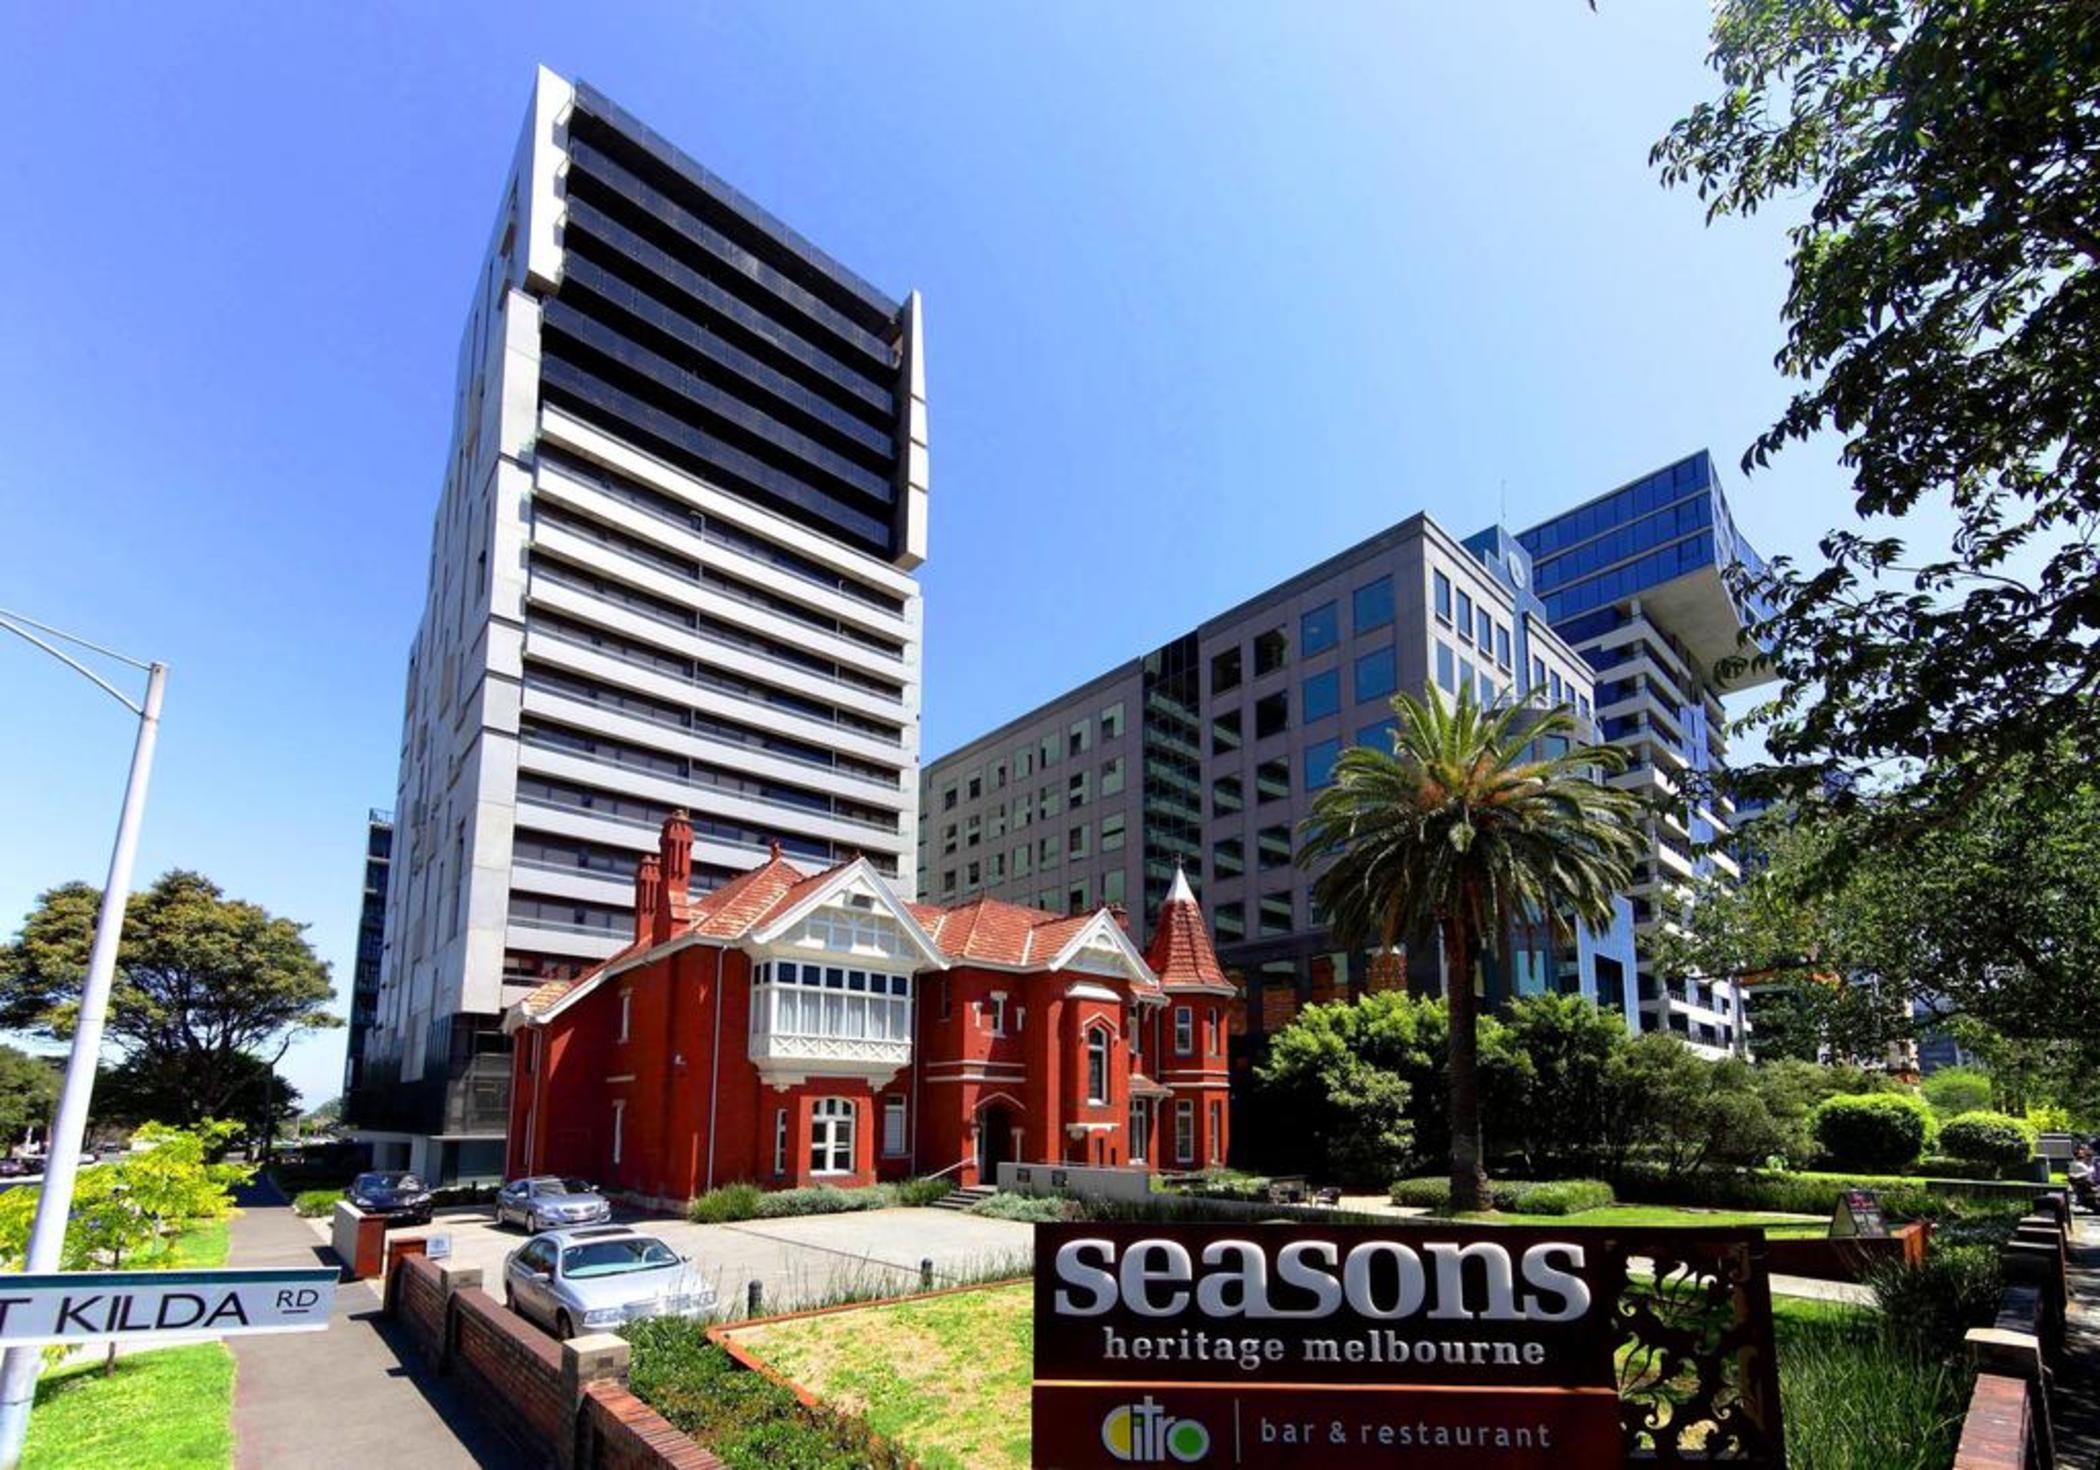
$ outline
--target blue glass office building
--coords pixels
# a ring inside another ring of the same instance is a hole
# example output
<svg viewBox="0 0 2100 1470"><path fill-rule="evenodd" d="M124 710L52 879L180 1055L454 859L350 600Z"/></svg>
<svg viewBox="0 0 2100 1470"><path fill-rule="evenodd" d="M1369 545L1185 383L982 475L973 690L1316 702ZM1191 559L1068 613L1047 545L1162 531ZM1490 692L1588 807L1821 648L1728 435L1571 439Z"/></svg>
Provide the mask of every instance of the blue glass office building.
<svg viewBox="0 0 2100 1470"><path fill-rule="evenodd" d="M1638 1015L1644 1029L1672 1029L1696 1044L1722 1050L1743 1041L1741 998L1722 985L1664 981L1651 972L1644 940L1663 919L1663 898L1712 868L1734 874L1734 859L1708 844L1732 830L1734 810L1725 798L1700 796L1682 778L1726 763L1726 719L1719 696L1767 677L1753 666L1722 680L1716 667L1747 649L1743 638L1758 614L1729 586L1729 567L1762 568L1762 560L1737 531L1709 452L1703 450L1524 531L1518 539L1531 557L1533 586L1554 628L1596 671L1599 732L1628 751L1634 764L1616 782L1673 803L1649 823L1650 848L1631 896L1639 973Z"/></svg>

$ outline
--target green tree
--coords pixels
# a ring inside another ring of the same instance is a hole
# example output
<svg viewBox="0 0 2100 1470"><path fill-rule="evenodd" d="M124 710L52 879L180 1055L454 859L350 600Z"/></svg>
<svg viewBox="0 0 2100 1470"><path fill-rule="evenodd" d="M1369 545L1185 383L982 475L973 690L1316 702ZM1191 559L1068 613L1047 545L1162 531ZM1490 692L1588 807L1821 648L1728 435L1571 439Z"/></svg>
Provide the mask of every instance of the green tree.
<svg viewBox="0 0 2100 1470"><path fill-rule="evenodd" d="M1644 1032L1613 1054L1608 1079L1605 1149L1613 1173L1637 1163L1657 1165L1673 1179L1711 1164L1757 1164L1786 1148L1787 1132L1768 1107L1752 1065L1734 1056L1710 1062L1670 1032Z"/></svg>
<svg viewBox="0 0 2100 1470"><path fill-rule="evenodd" d="M1780 680L1766 739L1799 794L1894 758L1930 761L1926 805L1877 812L1883 820L1942 816L1986 788L2009 761L2065 738L2082 750L2100 749L2100 591L2092 526L2100 513L2100 8L2084 0L1726 0L1716 8L1710 61L1721 91L1674 125L1652 154L1667 184L1694 187L1712 219L1806 198L1806 218L1793 229L1781 369L1802 383L1782 415L1744 457L1746 473L1791 442L1837 434L1858 520L1822 540L1826 564L1809 572L1778 562L1762 588L1774 614L1759 630ZM1926 504L1948 512L1954 530L1946 547L1908 547L1904 519Z"/></svg>
<svg viewBox="0 0 2100 1470"><path fill-rule="evenodd" d="M1610 1065L1628 1038L1624 1020L1579 996L1545 994L1519 998L1509 1005L1493 1048L1506 1054L1518 1086L1501 1090L1514 1095L1515 1103L1500 1126L1522 1156L1526 1176L1533 1178L1571 1170L1597 1149L1606 1132L1606 1115L1612 1106ZM1500 1109L1488 1108L1491 1120Z"/></svg>
<svg viewBox="0 0 2100 1470"><path fill-rule="evenodd" d="M324 1009L332 997L328 966L314 955L301 925L225 895L200 874L174 869L128 904L109 1014L108 1036L125 1053L125 1064L159 1080L168 1123L196 1124L205 1118L260 1113L262 1098L251 1095L297 1034L342 1023ZM75 882L45 893L12 944L0 949L0 1026L54 1038L70 1038L91 945L99 891Z"/></svg>
<svg viewBox="0 0 2100 1470"><path fill-rule="evenodd" d="M58 1097L60 1074L52 1064L13 1047L0 1045L0 1150L19 1142L30 1127L46 1125L53 1111Z"/></svg>
<svg viewBox="0 0 2100 1470"><path fill-rule="evenodd" d="M1609 921L1613 896L1629 887L1641 850L1636 799L1596 778L1625 766L1618 749L1575 744L1576 724L1567 708L1480 707L1466 688L1453 708L1433 689L1425 701L1404 693L1392 702L1398 719L1391 752L1360 746L1345 750L1304 826L1300 862L1317 870L1313 893L1339 944L1389 950L1400 944L1440 944L1448 996L1452 1203L1459 1210L1480 1209L1486 1196L1481 1123L1476 967L1482 955L1500 951L1513 925L1541 918L1560 931L1577 921L1599 927Z"/></svg>
<svg viewBox="0 0 2100 1470"><path fill-rule="evenodd" d="M1822 1041L1844 1055L1875 1060L1914 1030L1914 1004L1933 1022L1963 1017L2005 1037L2032 1040L2082 1036L2100 1003L2100 790L2068 747L2015 758L1946 819L1918 826L1901 845L1874 839L1880 809L1909 807L1916 789L1906 785L1870 798L1857 810L1806 802L1763 839L1755 869L1736 890L1716 881L1701 886L1681 921L1682 933L1658 940L1658 962L1667 974L1760 974L1795 986L1799 1004L1812 1013Z"/></svg>
<svg viewBox="0 0 2100 1470"><path fill-rule="evenodd" d="M1956 1066L1943 1068L1920 1080L1920 1091L1935 1112L1943 1121L1960 1114L1990 1109L1993 1099L1992 1081L1988 1074L1976 1068Z"/></svg>

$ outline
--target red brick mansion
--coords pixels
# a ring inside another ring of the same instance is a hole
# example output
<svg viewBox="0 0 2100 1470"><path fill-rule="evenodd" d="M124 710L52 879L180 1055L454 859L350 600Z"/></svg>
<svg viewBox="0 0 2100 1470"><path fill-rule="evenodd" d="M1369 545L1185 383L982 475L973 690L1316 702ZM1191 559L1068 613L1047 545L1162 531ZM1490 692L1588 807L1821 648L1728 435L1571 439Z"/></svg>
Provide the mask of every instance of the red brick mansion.
<svg viewBox="0 0 2100 1470"><path fill-rule="evenodd" d="M1193 1169L1225 1160L1228 1139L1227 1014L1235 995L1213 952L1202 912L1185 881L1176 881L1148 950L1139 952L1115 909L1063 916L988 898L949 908L903 902L864 859L806 874L780 857L690 901L691 828L681 812L664 823L659 852L638 864L634 942L582 976L540 986L505 1015L516 1040L506 1172L579 1174L635 1198L674 1203L734 1180L772 1188L941 1174L963 1184L994 1181L999 1162Z"/></svg>

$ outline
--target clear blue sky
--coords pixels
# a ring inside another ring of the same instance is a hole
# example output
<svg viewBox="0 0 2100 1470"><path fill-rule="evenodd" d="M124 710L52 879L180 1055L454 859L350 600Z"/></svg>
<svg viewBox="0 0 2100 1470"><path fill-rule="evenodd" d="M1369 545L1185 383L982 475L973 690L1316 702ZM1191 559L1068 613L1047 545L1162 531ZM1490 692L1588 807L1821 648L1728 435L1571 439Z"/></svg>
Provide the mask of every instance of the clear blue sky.
<svg viewBox="0 0 2100 1470"><path fill-rule="evenodd" d="M537 61L590 80L871 280L927 298L933 467L924 748L939 752L1420 507L1464 534L1498 516L1520 526L1704 444L1729 466L1780 405L1781 220L1705 229L1696 200L1659 189L1645 153L1673 118L1706 92L1704 6L1648 0L1294 6L1198 3L587 5L7 6L0 14L17 133L0 254L0 601L173 666L139 879L182 864L301 921L348 987L365 808L392 804L403 678L446 443L457 335ZM117 706L25 646L0 643L0 926L11 930L44 887L102 875L131 731ZM1805 552L1847 506L1832 452L1819 446L1730 489L1741 525L1765 552ZM297 1047L289 1071L311 1105L337 1091L342 1032Z"/></svg>

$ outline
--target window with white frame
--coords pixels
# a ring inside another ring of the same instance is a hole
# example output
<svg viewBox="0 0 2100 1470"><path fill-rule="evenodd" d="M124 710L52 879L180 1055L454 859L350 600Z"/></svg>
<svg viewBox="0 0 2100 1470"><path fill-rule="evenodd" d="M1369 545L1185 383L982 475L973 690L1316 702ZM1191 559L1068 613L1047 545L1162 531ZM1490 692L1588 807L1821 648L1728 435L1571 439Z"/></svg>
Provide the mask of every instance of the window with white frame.
<svg viewBox="0 0 2100 1470"><path fill-rule="evenodd" d="M616 1099L611 1103L612 1115L611 1138L611 1163L617 1167L622 1161L624 1134L624 1112L626 1103L624 1099Z"/></svg>
<svg viewBox="0 0 2100 1470"><path fill-rule="evenodd" d="M894 921L887 914L836 907L828 907L811 916L803 925L796 941L832 954L873 953L902 958L909 951Z"/></svg>
<svg viewBox="0 0 2100 1470"><path fill-rule="evenodd" d="M618 1041L627 1042L631 1036L631 1010L632 994L631 990L623 990L619 995L620 1007Z"/></svg>
<svg viewBox="0 0 2100 1470"><path fill-rule="evenodd" d="M882 1149L884 1155L893 1157L905 1154L908 1150L908 1139L906 1099L900 1096L889 1096L884 1099L883 1114Z"/></svg>
<svg viewBox="0 0 2100 1470"><path fill-rule="evenodd" d="M1188 1055L1194 1050L1194 1025L1192 1008L1185 1005L1175 1007L1174 1018L1174 1042L1175 1050L1178 1055Z"/></svg>
<svg viewBox="0 0 2100 1470"><path fill-rule="evenodd" d="M835 1097L816 1099L811 1108L810 1171L812 1175L836 1175L853 1173L854 1163L855 1105L850 1099Z"/></svg>
<svg viewBox="0 0 2100 1470"><path fill-rule="evenodd" d="M1176 1161L1182 1163L1192 1163L1195 1159L1195 1105L1193 1100L1178 1100L1175 1106L1175 1137Z"/></svg>
<svg viewBox="0 0 2100 1470"><path fill-rule="evenodd" d="M1223 1104L1215 1099L1209 1103L1208 1113L1209 1129L1207 1146L1210 1154L1210 1162L1214 1164L1223 1162L1220 1142L1223 1132Z"/></svg>
<svg viewBox="0 0 2100 1470"><path fill-rule="evenodd" d="M911 976L790 961L770 961L756 967L751 1020L752 1039L909 1041L911 1019Z"/></svg>
<svg viewBox="0 0 2100 1470"><path fill-rule="evenodd" d="M1006 1036L1007 998L1005 992L993 992L986 1003L985 1013L988 1019L990 1034L995 1037Z"/></svg>
<svg viewBox="0 0 2100 1470"><path fill-rule="evenodd" d="M1107 1026L1097 1025L1089 1028L1086 1042L1088 1102L1097 1105L1104 1105L1109 1101L1111 1038Z"/></svg>
<svg viewBox="0 0 2100 1470"><path fill-rule="evenodd" d="M1149 1147L1149 1123L1148 1104L1139 1100L1133 1100L1130 1106L1129 1129L1129 1161L1134 1164L1143 1164L1146 1160Z"/></svg>
<svg viewBox="0 0 2100 1470"><path fill-rule="evenodd" d="M784 1176L787 1168L788 1117L786 1109L776 1109L776 1120L774 1144L773 1173L777 1176Z"/></svg>

